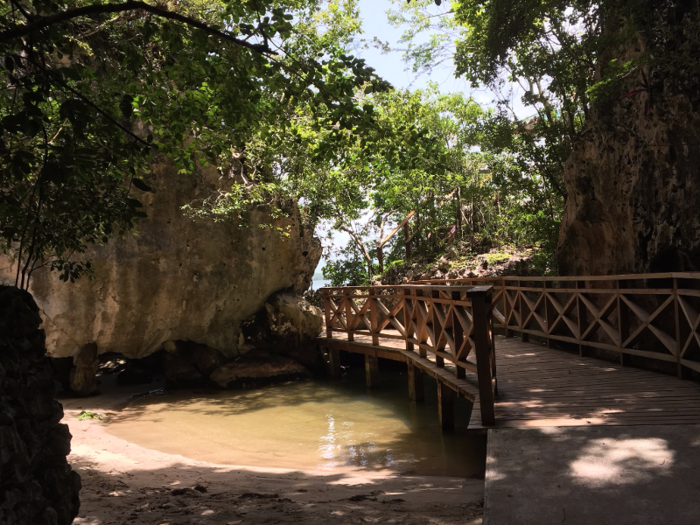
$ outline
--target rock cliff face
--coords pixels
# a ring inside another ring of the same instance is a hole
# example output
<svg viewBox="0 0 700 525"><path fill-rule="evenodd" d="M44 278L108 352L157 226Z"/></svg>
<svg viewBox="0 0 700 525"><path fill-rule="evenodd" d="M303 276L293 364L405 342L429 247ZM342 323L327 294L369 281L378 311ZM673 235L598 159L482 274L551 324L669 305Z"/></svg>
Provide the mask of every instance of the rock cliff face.
<svg viewBox="0 0 700 525"><path fill-rule="evenodd" d="M168 162L160 162L145 179L154 192L138 194L149 217L137 225L138 235L112 240L106 245L92 248L88 254L95 268L95 280L81 279L74 284L60 282L55 272L38 270L33 276L30 290L41 310L50 356L78 356L83 348L97 347L98 352L117 352L131 358L140 358L156 351L169 341L191 341L217 350L229 359L239 354L240 322L262 309L269 296L281 290L301 292L308 287L321 253L320 243L302 223L296 206L289 206L287 218L272 221L264 210L251 210L248 228L232 223L186 218L180 208L184 205L209 196L218 189L230 187L232 181L220 178L215 169L201 169L194 175L180 175ZM12 276L8 260L0 264L0 276L9 281ZM271 222L285 229L290 236L283 236L273 228L261 228L257 225Z"/></svg>
<svg viewBox="0 0 700 525"><path fill-rule="evenodd" d="M563 275L587 275L700 270L700 116L698 89L690 85L680 89L669 82L659 82L648 90L640 90L636 80L632 80L625 91L632 94L611 104L609 110L591 116L566 165L564 176L568 194L560 232L558 256L559 272Z"/></svg>
<svg viewBox="0 0 700 525"><path fill-rule="evenodd" d="M79 503L80 478L68 465L66 457L70 452L71 436L66 425L58 423L63 416L62 406L54 400L55 390L51 367L45 354L44 333L39 327L41 322L38 309L29 294L12 287L0 286L0 522L4 525L69 525L78 513Z"/></svg>

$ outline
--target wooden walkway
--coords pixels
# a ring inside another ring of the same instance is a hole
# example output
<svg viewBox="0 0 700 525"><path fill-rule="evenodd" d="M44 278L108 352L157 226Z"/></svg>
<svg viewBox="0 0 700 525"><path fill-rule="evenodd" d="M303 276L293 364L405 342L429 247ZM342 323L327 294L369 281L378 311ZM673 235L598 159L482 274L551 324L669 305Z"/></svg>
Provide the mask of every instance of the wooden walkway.
<svg viewBox="0 0 700 525"><path fill-rule="evenodd" d="M559 426L700 424L700 384L667 375L619 365L598 359L583 357L561 350L551 349L537 343L524 343L520 339L496 337L496 351L498 392L495 405L496 424L494 428ZM318 337L319 346L411 363L459 395L475 402L469 427L473 431L484 431L480 417L476 376L468 373L465 379L457 379L453 364L447 361L444 367L437 367L434 357L420 358L417 352L406 351L404 341L397 339L381 339L379 347L373 346L371 337L358 334L352 343L339 334L339 338Z"/></svg>

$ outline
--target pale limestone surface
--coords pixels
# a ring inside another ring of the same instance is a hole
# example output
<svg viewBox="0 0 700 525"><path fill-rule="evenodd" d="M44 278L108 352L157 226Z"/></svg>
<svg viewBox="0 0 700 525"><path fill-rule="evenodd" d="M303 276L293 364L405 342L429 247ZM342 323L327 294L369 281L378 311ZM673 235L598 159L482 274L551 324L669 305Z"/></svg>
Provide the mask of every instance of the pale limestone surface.
<svg viewBox="0 0 700 525"><path fill-rule="evenodd" d="M272 333L280 337L293 338L298 345L307 340L316 338L321 333L323 322L323 311L319 308L312 305L302 297L291 294L278 294L273 297L265 305L268 316L268 321Z"/></svg>
<svg viewBox="0 0 700 525"><path fill-rule="evenodd" d="M155 193L136 192L149 217L136 226L140 234L112 240L107 245L91 248L87 254L95 266L95 280L81 279L74 284L60 282L55 272L40 270L33 275L30 291L41 309L49 354L53 356L76 356L84 345L95 342L100 353L111 351L133 358L143 357L159 349L168 341L190 340L218 350L228 357L237 356L241 322L263 307L272 294L284 290L300 293L308 287L321 254L321 246L311 230L303 226L296 205L287 206L289 217L272 221L264 210L251 210L248 228L232 223L187 219L181 210L183 205L209 196L219 189L225 189L233 183L213 169L199 169L195 175L180 175L170 163L161 162L144 178ZM14 282L10 260L0 258L0 282ZM262 228L257 225L271 223L285 229L289 235L285 237L273 228Z"/></svg>

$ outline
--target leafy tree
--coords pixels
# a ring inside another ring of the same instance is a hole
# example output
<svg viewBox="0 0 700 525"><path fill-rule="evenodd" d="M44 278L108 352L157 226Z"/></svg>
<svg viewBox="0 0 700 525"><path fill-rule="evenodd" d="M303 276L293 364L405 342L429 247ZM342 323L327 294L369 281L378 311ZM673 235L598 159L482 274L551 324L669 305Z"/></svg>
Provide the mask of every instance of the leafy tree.
<svg viewBox="0 0 700 525"><path fill-rule="evenodd" d="M561 197L565 197L565 189L561 178L565 162L590 106L588 88L595 72L595 43L598 36L594 27L593 3L589 2L503 1L471 1L453 2L450 7L427 7L433 3L423 0L393 12L390 17L393 23L407 27L402 39L409 45L405 56L416 72L427 72L437 64L453 60L456 75L464 78L473 87L488 87L495 96L501 121L508 121L519 136L518 140L501 144L503 149L529 158L550 189ZM533 112L527 119L518 119L516 98L518 93L521 103ZM430 37L424 41L420 39L426 31Z"/></svg>
<svg viewBox="0 0 700 525"><path fill-rule="evenodd" d="M367 268L364 263L364 255L360 253L357 244L352 243L340 250L338 259L329 261L323 268L323 277L330 281L330 286L365 286L370 284L371 277L374 273L374 268Z"/></svg>
<svg viewBox="0 0 700 525"><path fill-rule="evenodd" d="M435 253L445 249L446 244L458 240L469 244L475 251L506 243L540 243L552 252L557 233L562 203L547 188L542 176L528 159L504 149L503 143L524 140L496 115L459 94L442 95L435 86L427 91L392 91L375 95L373 101L377 124L376 132L363 134L336 165L318 168L318 174L304 178L310 181L323 181L324 193L328 207L327 215L336 229L347 231L355 248L347 248L333 268L336 275L339 269L364 264L370 279L372 272L384 272L383 251L387 252L391 261L405 256L405 233L387 241L388 232L404 217L411 217L408 234L409 242L419 253ZM335 179L342 181L337 195L331 190Z"/></svg>
<svg viewBox="0 0 700 525"><path fill-rule="evenodd" d="M372 125L371 109L357 104L353 94L362 86L380 90L387 87L362 61L349 55L341 39L355 29L352 19L356 1L333 1L325 8L320 0L295 0L284 2L268 0L217 1L189 0L175 4L122 1L106 3L83 0L11 0L0 5L0 51L5 60L0 97L0 237L3 249L16 258L18 285L27 288L32 271L47 264L62 271L62 278L72 280L90 269L88 263L75 258L89 245L129 231L143 214L131 191L150 191L138 177L157 154L173 159L182 174L191 172L197 164L214 164L249 191L255 178L264 183L276 177L274 158L264 159L255 155L271 150L286 151L291 125L300 108L315 110L305 114L307 128L333 135L339 130L358 129Z"/></svg>
<svg viewBox="0 0 700 525"><path fill-rule="evenodd" d="M593 110L604 117L609 108L624 97L663 89L663 82L670 79L677 85L690 81L697 75L700 46L697 36L700 17L697 3L686 0L669 1L661 0L458 0L437 8L431 0L416 0L409 3L393 0L397 7L388 15L393 23L404 28L405 57L415 72L430 72L436 65L452 60L457 75L474 87L487 87L494 93L502 119L509 119L520 140L502 145L506 149L526 157L534 164L551 190L565 197L561 174L572 146ZM523 105L533 112L528 119L517 118L515 97L519 94ZM629 77L638 79L638 89L629 92Z"/></svg>

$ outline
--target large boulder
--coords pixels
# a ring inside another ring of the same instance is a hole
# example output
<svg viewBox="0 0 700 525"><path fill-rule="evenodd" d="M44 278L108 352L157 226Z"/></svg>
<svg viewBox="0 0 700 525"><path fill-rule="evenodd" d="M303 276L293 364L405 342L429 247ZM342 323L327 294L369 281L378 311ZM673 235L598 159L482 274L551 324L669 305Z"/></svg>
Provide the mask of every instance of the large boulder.
<svg viewBox="0 0 700 525"><path fill-rule="evenodd" d="M62 406L54 399L55 392L51 364L45 354L44 333L39 328L41 321L38 308L29 294L12 287L0 286L0 523L4 525L70 525L79 511L80 478L68 465L66 458L70 451L71 436L67 426L59 423L63 416Z"/></svg>
<svg viewBox="0 0 700 525"><path fill-rule="evenodd" d="M242 323L242 330L240 347L243 352L252 352L259 348L267 349L274 353L292 358L309 368L319 370L323 368L323 359L317 350L316 339L322 330L323 318L321 309L312 305L305 299L294 294L283 293L273 295L258 312Z"/></svg>
<svg viewBox="0 0 700 525"><path fill-rule="evenodd" d="M167 342L164 346L165 353L163 357L163 370L169 386L178 388L185 387L206 386L209 382L209 376L218 368L228 361L221 352L201 344L197 344L190 341L179 341L175 342Z"/></svg>
<svg viewBox="0 0 700 525"><path fill-rule="evenodd" d="M265 307L269 326L272 333L277 336L300 344L307 340L313 340L320 335L323 325L323 313L321 309L311 304L304 298L293 294L276 294L265 303Z"/></svg>
<svg viewBox="0 0 700 525"><path fill-rule="evenodd" d="M272 218L268 210L260 208L250 210L247 223L187 218L181 209L183 205L195 203L231 186L232 180L211 168L198 168L194 175L180 175L172 163L161 160L144 178L154 192L138 194L148 216L137 225L138 234L110 240L106 245L92 247L85 255L92 260L95 271L94 280L80 279L73 284L61 282L56 273L44 268L33 273L30 290L41 310L50 356L79 356L86 344L94 343L100 353L116 352L130 358L141 358L159 350L167 341L192 341L217 350L229 358L239 356L240 323L261 309L272 294L285 289L300 294L308 287L321 254L320 242L303 223L296 203L282 204L286 217ZM11 260L0 258L0 280L14 282Z"/></svg>

